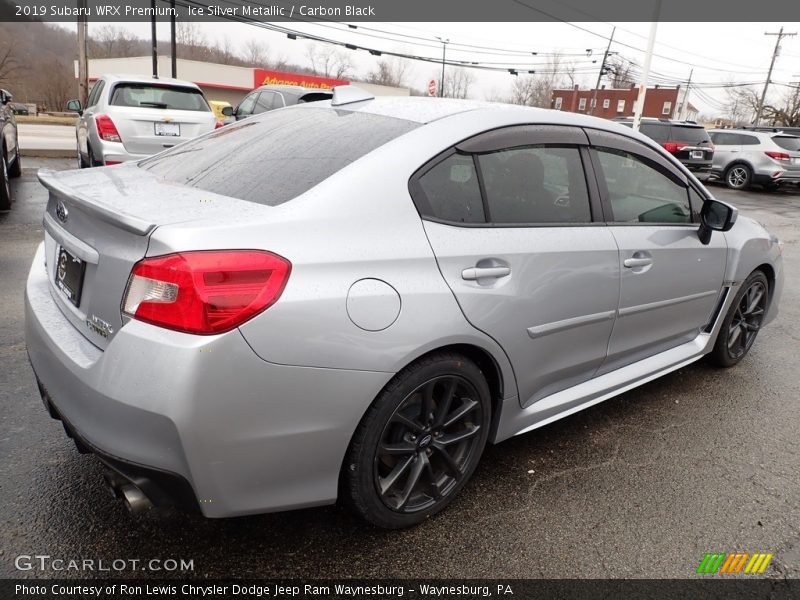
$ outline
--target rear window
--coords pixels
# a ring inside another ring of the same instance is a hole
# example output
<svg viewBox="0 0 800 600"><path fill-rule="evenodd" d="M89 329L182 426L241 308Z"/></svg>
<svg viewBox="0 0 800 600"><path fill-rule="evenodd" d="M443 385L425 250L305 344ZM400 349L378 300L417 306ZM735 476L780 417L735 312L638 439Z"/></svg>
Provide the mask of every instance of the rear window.
<svg viewBox="0 0 800 600"><path fill-rule="evenodd" d="M669 124L640 122L640 132L643 134L660 143L665 142L669 140Z"/></svg>
<svg viewBox="0 0 800 600"><path fill-rule="evenodd" d="M268 112L219 129L212 133L140 162L139 166L160 176L169 181L265 205L276 206L304 193L346 166L384 144L418 127L418 123L374 114L309 107Z"/></svg>
<svg viewBox="0 0 800 600"><path fill-rule="evenodd" d="M702 127L678 125L673 124L671 130L671 140L678 142L687 142L696 144L703 142L710 142L709 136L706 130Z"/></svg>
<svg viewBox="0 0 800 600"><path fill-rule="evenodd" d="M786 150L791 151L800 151L800 137L788 136L773 136L772 139L777 145Z"/></svg>
<svg viewBox="0 0 800 600"><path fill-rule="evenodd" d="M190 88L175 86L132 83L119 83L113 88L110 104L115 106L152 108L161 109L196 111L202 111L207 112L211 110L201 91Z"/></svg>

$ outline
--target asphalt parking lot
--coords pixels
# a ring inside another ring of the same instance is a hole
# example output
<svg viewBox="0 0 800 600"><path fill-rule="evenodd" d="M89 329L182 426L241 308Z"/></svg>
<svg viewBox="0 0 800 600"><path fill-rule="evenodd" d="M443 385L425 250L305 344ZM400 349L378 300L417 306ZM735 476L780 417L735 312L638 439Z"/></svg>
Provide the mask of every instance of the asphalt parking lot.
<svg viewBox="0 0 800 600"><path fill-rule="evenodd" d="M175 513L132 518L101 487L101 465L92 457L79 454L58 423L44 412L27 359L23 331L23 285L31 259L42 236L41 218L46 194L35 178L36 167L72 168L74 160L26 160L23 178L13 183L16 202L0 219L0 577L89 576L93 573L17 571L14 559L19 555L44 554L62 558L131 559L172 558L194 560L193 577L596 577L692 577L705 552L774 552L766 576L800 578L800 192L732 192L720 186L710 187L717 196L738 206L742 214L755 217L783 240L786 281L779 319L762 332L748 358L732 370L719 370L697 363L566 419L488 449L471 483L447 511L415 529L393 533L368 528L337 507L217 521Z"/></svg>

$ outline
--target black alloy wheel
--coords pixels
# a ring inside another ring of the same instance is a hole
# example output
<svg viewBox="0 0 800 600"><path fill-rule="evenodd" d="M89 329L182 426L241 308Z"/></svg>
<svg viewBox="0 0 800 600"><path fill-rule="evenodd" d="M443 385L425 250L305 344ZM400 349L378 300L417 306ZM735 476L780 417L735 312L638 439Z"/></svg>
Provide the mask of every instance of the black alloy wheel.
<svg viewBox="0 0 800 600"><path fill-rule="evenodd" d="M446 507L466 483L476 467L487 441L491 416L491 398L489 388L482 372L472 361L458 354L443 352L425 357L400 371L377 397L361 421L353 437L342 471L339 496L360 516L376 526L393 529L416 525Z"/></svg>
<svg viewBox="0 0 800 600"><path fill-rule="evenodd" d="M724 367L729 367L738 363L749 351L757 336L769 304L769 285L766 277L762 271L755 271L745 280L735 298L722 324L714 349L709 357L712 363Z"/></svg>

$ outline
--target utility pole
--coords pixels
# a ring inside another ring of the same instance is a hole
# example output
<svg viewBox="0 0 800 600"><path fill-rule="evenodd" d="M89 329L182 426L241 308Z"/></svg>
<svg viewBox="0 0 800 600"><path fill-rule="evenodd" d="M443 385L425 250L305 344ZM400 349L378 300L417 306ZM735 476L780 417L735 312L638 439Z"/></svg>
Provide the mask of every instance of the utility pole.
<svg viewBox="0 0 800 600"><path fill-rule="evenodd" d="M176 32L176 21L175 0L170 0L170 4L172 11L170 19L171 62L171 78L177 78L177 55Z"/></svg>
<svg viewBox="0 0 800 600"><path fill-rule="evenodd" d="M693 75L693 69L691 69L684 94L679 108L677 114L677 119L681 120L685 119L684 112L684 107L688 105L688 97L691 83Z"/></svg>
<svg viewBox="0 0 800 600"><path fill-rule="evenodd" d="M783 37L795 36L797 33L784 33L784 28L783 25L778 33L765 32L764 35L773 36L777 36L775 48L772 57L767 77L758 105L756 116L753 124L757 126L758 125L762 115L765 99L774 65L777 57L780 51L780 44Z"/></svg>
<svg viewBox="0 0 800 600"><path fill-rule="evenodd" d="M442 67L441 81L440 90L440 97L444 98L444 84L445 70L446 44L449 43L449 38L446 39L438 36L435 37L443 44Z"/></svg>
<svg viewBox="0 0 800 600"><path fill-rule="evenodd" d="M80 10L77 23L78 31L78 69L79 99L81 107L85 108L88 100L88 56L87 49L88 27L88 18L85 10ZM79 0L78 5L80 9L86 9L86 0Z"/></svg>
<svg viewBox="0 0 800 600"><path fill-rule="evenodd" d="M614 26L606 49L604 53L603 58L591 102L588 114L592 116L597 101L598 89L600 85L603 74L604 76L606 62L609 55L610 49L614 36L616 27Z"/></svg>
<svg viewBox="0 0 800 600"><path fill-rule="evenodd" d="M638 97L636 102L632 127L635 131L639 131L640 123L645 101L647 86L653 51L657 30L659 13L660 13L661 0L656 0L653 21L651 24L642 76L642 81L639 87Z"/></svg>
<svg viewBox="0 0 800 600"><path fill-rule="evenodd" d="M151 0L152 13L151 20L151 30L152 52L152 77L158 79L158 55L157 38L156 15L156 0Z"/></svg>

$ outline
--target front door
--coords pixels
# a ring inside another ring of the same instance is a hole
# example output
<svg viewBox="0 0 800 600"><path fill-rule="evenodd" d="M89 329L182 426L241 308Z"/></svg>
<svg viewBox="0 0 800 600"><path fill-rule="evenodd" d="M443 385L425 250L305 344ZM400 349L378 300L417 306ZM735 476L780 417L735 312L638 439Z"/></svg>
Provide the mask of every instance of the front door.
<svg viewBox="0 0 800 600"><path fill-rule="evenodd" d="M619 289L618 250L612 234L593 209L583 165L588 159L585 133L571 127L533 127L511 128L503 135L494 134L487 143L466 143L427 167L412 186L425 221L425 229L442 273L469 322L496 340L503 347L513 366L523 406L591 378L604 359L617 308Z"/></svg>
<svg viewBox="0 0 800 600"><path fill-rule="evenodd" d="M615 143L614 136L606 134L593 150L600 186L610 230L619 248L620 274L620 298L617 318L609 345L608 358L600 372L607 372L694 339L709 322L720 299L726 263L727 249L724 234L714 234L707 246L699 241L697 215L702 199L680 170L648 148L628 140Z"/></svg>

